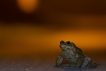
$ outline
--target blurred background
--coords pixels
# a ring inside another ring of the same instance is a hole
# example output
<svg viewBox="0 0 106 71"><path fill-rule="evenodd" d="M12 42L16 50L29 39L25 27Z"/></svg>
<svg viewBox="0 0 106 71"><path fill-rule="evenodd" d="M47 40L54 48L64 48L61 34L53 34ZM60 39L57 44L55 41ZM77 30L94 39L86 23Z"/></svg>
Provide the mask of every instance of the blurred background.
<svg viewBox="0 0 106 71"><path fill-rule="evenodd" d="M106 1L104 0L0 0L0 58L24 58L22 57L35 58L58 58L56 57L60 54L61 50L59 46L59 42L62 40L66 41L70 40L70 41L75 43L79 48L81 48L84 54L92 57L94 56L101 57L101 56L105 57L106 51Z"/></svg>

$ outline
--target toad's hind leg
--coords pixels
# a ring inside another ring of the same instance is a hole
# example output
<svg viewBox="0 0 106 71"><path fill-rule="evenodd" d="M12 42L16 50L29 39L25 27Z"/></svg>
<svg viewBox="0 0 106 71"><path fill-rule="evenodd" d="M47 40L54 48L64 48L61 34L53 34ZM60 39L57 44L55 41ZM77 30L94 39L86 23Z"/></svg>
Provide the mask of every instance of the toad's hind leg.
<svg viewBox="0 0 106 71"><path fill-rule="evenodd" d="M81 67L85 67L91 64L92 63L92 59L90 57L86 56L84 57L84 61Z"/></svg>
<svg viewBox="0 0 106 71"><path fill-rule="evenodd" d="M97 64L96 63L92 63L92 59L90 57L86 56L84 57L84 61L81 67L84 67L95 68L97 67Z"/></svg>

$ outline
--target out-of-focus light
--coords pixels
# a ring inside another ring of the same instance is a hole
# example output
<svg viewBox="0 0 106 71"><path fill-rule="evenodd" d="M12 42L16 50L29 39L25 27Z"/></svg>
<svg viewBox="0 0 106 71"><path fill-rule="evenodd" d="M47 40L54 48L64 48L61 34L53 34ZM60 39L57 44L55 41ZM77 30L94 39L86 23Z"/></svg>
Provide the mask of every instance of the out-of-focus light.
<svg viewBox="0 0 106 71"><path fill-rule="evenodd" d="M31 13L36 10L38 6L38 1L40 0L17 0L17 3L19 7L23 12L27 13Z"/></svg>

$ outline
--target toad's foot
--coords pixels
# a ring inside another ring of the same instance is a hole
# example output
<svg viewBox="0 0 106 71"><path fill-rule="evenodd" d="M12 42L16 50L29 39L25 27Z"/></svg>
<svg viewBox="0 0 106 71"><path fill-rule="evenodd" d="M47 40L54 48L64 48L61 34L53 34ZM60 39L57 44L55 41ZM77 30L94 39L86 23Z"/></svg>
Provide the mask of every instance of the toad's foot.
<svg viewBox="0 0 106 71"><path fill-rule="evenodd" d="M89 64L89 68L95 68L99 65L101 64L93 63L90 65Z"/></svg>

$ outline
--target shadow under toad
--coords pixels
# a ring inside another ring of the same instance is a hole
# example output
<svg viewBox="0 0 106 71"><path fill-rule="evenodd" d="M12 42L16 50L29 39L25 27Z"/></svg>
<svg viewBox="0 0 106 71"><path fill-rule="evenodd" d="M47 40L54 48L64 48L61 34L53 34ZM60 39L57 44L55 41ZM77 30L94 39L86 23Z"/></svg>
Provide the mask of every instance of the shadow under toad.
<svg viewBox="0 0 106 71"><path fill-rule="evenodd" d="M70 65L67 64L65 65L63 65L59 68L62 69L65 71L86 71L91 70L95 70L97 68L86 68L88 67L80 68L72 68L68 66Z"/></svg>

